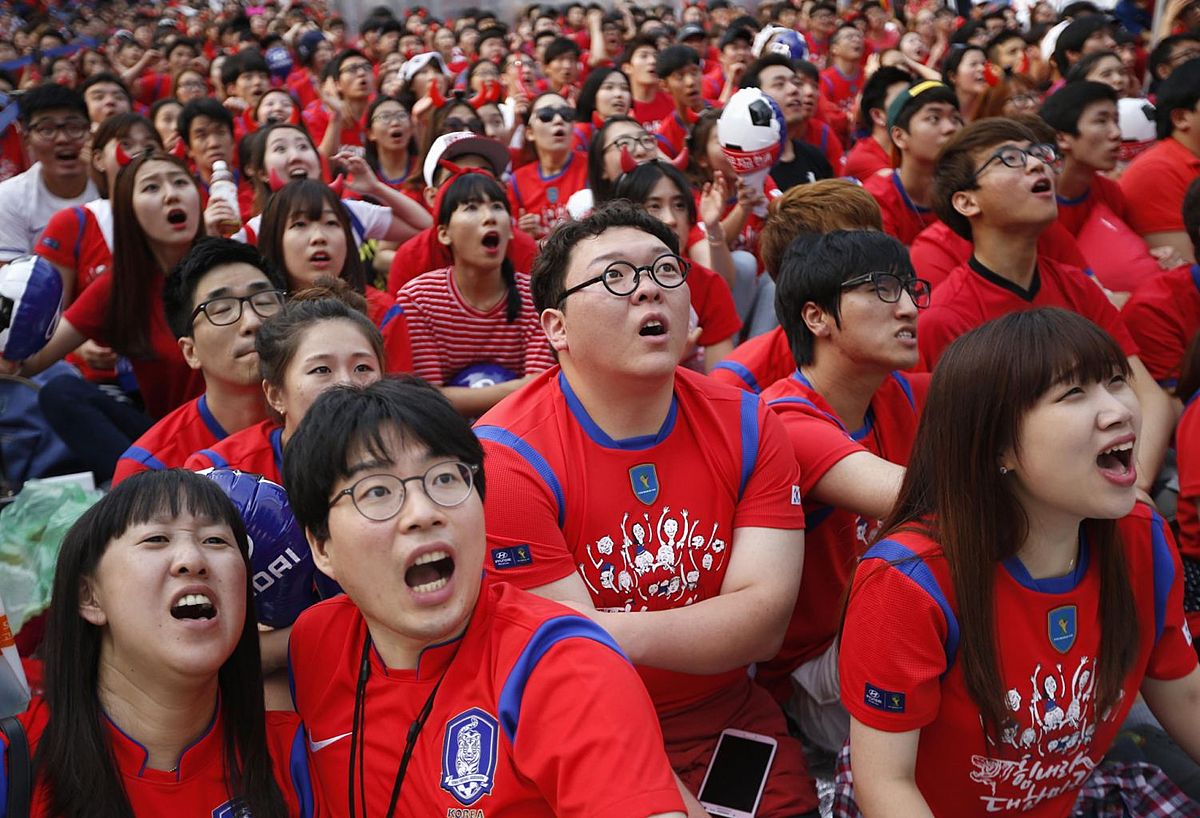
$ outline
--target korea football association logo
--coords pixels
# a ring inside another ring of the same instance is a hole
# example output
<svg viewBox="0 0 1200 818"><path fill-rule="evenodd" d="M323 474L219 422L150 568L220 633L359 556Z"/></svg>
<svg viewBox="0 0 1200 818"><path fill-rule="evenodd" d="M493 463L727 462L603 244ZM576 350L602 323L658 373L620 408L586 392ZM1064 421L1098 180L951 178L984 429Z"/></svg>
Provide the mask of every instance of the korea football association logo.
<svg viewBox="0 0 1200 818"><path fill-rule="evenodd" d="M659 484L655 464L650 463L634 466L629 471L632 490L638 500L646 505L652 505L658 497L659 491Z"/></svg>
<svg viewBox="0 0 1200 818"><path fill-rule="evenodd" d="M1075 605L1067 605L1051 610L1047 616L1048 633L1050 642L1055 649L1061 653L1067 653L1075 643L1077 628L1077 610Z"/></svg>
<svg viewBox="0 0 1200 818"><path fill-rule="evenodd" d="M462 806L470 806L492 791L497 761L498 733L498 724L495 718L479 708L471 708L447 722L443 743L441 787L452 795Z"/></svg>

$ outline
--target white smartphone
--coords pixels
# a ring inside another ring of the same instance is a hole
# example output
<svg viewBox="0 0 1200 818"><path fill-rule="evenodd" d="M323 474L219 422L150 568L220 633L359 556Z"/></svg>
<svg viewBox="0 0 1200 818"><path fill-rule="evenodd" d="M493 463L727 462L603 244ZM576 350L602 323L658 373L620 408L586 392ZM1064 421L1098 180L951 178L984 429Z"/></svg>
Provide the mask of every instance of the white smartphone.
<svg viewBox="0 0 1200 818"><path fill-rule="evenodd" d="M776 739L768 736L734 729L726 729L721 733L699 793L699 802L710 814L724 818L751 818L755 816L777 747Z"/></svg>

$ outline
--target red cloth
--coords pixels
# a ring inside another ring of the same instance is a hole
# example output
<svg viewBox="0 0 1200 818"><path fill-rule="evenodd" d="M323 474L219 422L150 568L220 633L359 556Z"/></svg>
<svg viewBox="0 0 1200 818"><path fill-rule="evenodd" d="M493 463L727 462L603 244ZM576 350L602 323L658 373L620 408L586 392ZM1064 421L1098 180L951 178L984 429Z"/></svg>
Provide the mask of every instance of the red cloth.
<svg viewBox="0 0 1200 818"><path fill-rule="evenodd" d="M858 179L862 182L880 171L889 170L893 167L891 157L872 136L866 136L856 142L847 155L844 170L844 175Z"/></svg>
<svg viewBox="0 0 1200 818"><path fill-rule="evenodd" d="M728 340L740 331L742 324L737 312L730 288L723 278L713 270L692 262L687 280L692 307L696 312L702 332L698 343L702 346L707 346Z"/></svg>
<svg viewBox="0 0 1200 818"><path fill-rule="evenodd" d="M182 468L192 452L215 445L230 434L221 426L208 407L205 394L195 400L190 401L164 417L133 443L119 458L112 480L113 486L141 471Z"/></svg>
<svg viewBox="0 0 1200 818"><path fill-rule="evenodd" d="M805 131L801 140L817 147L823 152L836 177L844 174L845 154L842 142L830 125L817 119L810 119L806 124Z"/></svg>
<svg viewBox="0 0 1200 818"><path fill-rule="evenodd" d="M898 533L874 545L856 570L840 644L841 699L851 715L869 727L889 732L920 731L915 770L916 784L935 815L960 816L1018 812L1033 818L1059 818L1070 813L1085 775L1100 762L1118 732L1144 678L1178 680L1195 669L1197 657L1183 619L1183 569L1169 531L1159 516L1140 504L1117 524L1137 613L1138 651L1116 706L1097 714L1096 658L1100 645L1100 564L1085 540L1080 543L1079 566L1067 577L1034 581L1016 557L997 565L993 585L996 628L997 691L1005 691L1008 708L996 745L985 742L978 708L967 693L962 676L955 589L939 544L915 532Z"/></svg>
<svg viewBox="0 0 1200 818"><path fill-rule="evenodd" d="M1166 388L1173 389L1178 381L1182 359L1192 339L1200 328L1200 265L1181 265L1144 282L1133 294L1121 310L1121 317L1137 344L1140 358L1154 379Z"/></svg>
<svg viewBox="0 0 1200 818"><path fill-rule="evenodd" d="M656 131L660 122L675 110L673 98L664 91L659 91L651 102L633 101L631 116L652 133Z"/></svg>
<svg viewBox="0 0 1200 818"><path fill-rule="evenodd" d="M759 394L780 379L788 377L797 367L788 343L786 335L781 326L747 340L738 346L710 372L710 377L720 382Z"/></svg>
<svg viewBox="0 0 1200 818"><path fill-rule="evenodd" d="M1158 232L1183 231L1182 208L1183 198L1190 183L1200 175L1200 158L1173 138L1167 138L1138 156L1124 171L1119 182L1126 201L1129 226L1140 235Z"/></svg>
<svg viewBox="0 0 1200 818"><path fill-rule="evenodd" d="M919 233L940 220L931 208L918 206L909 197L900 178L898 170L880 172L864 180L863 187L873 196L880 207L884 231L906 245L910 245Z"/></svg>
<svg viewBox="0 0 1200 818"><path fill-rule="evenodd" d="M946 280L954 270L968 261L973 249L972 243L955 233L948 225L938 221L917 235L910 247L910 258L919 277L929 280L935 289ZM1055 222L1040 235L1038 243L1038 255L1074 267L1085 269L1087 264L1074 239L1061 224Z"/></svg>
<svg viewBox="0 0 1200 818"><path fill-rule="evenodd" d="M189 456L183 467L196 472L208 468L231 468L262 476L282 486L282 444L281 439L282 429L275 421L268 419L230 435L210 447L198 450Z"/></svg>
<svg viewBox="0 0 1200 818"><path fill-rule="evenodd" d="M387 285L388 293L397 293L401 287L421 274L450 266L454 262L449 247L437 240L436 227L430 227L413 236L400 246L394 255L389 271ZM537 244L532 237L513 226L513 236L508 245L506 256L518 272L529 272L538 251Z"/></svg>
<svg viewBox="0 0 1200 818"><path fill-rule="evenodd" d="M532 162L514 171L508 187L510 208L515 220L525 213L536 215L543 230L547 232L570 218L565 205L569 198L577 191L587 187L587 155L580 153L572 153L561 170L552 176L542 176L539 162Z"/></svg>

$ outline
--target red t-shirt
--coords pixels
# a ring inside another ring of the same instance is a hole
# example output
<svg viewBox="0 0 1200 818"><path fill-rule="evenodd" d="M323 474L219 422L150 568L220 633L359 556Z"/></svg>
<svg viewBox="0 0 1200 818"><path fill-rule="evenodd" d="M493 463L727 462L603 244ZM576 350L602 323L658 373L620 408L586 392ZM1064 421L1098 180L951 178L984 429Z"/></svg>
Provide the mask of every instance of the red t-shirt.
<svg viewBox="0 0 1200 818"><path fill-rule="evenodd" d="M698 343L702 346L707 346L725 341L740 331L742 324L737 312L730 288L723 278L713 270L692 262L687 280L692 307L697 315L701 333Z"/></svg>
<svg viewBox="0 0 1200 818"><path fill-rule="evenodd" d="M940 220L932 208L918 206L910 199L896 170L880 172L864 180L863 187L873 196L880 207L884 231L906 245L910 245L919 233Z"/></svg>
<svg viewBox="0 0 1200 818"><path fill-rule="evenodd" d="M762 399L779 415L791 441L801 472L801 493L804 498L835 464L851 454L865 451L896 464L907 465L931 375L893 373L872 396L863 427L853 430L847 429L831 407L798 370L790 377L781 379L763 393ZM804 663L820 655L832 644L840 624L843 595L858 562L877 532L881 521L805 498L805 562L798 598L781 650L772 661L758 664L756 679L782 703L792 695L790 673Z"/></svg>
<svg viewBox="0 0 1200 818"><path fill-rule="evenodd" d="M638 677L610 636L594 623L557 604L519 591L506 583L486 578L463 636L424 649L415 670L388 669L373 649L364 694L363 750L365 793L356 786L356 801L371 815L385 815L397 768L406 745L403 726L414 722L426 701L433 703L414 747L397 816L470 815L535 817L561 815L642 815L683 810L682 803L663 749L663 741L652 707ZM295 705L306 725L315 790L323 813L344 814L348 800L348 778L357 685L364 642L369 636L364 619L349 597L339 596L308 608L296 622L290 638L289 659Z"/></svg>
<svg viewBox="0 0 1200 818"><path fill-rule="evenodd" d="M690 130L690 126L681 118L677 112L673 111L661 120L657 128L653 130L663 153L672 158L677 157L686 145Z"/></svg>
<svg viewBox="0 0 1200 818"><path fill-rule="evenodd" d="M1174 388L1178 381L1181 363L1188 346L1200 327L1200 265L1182 265L1144 282L1133 294L1121 310L1121 317L1138 346L1139 356L1154 379L1167 388Z"/></svg>
<svg viewBox="0 0 1200 818"><path fill-rule="evenodd" d="M104 734L133 815L142 816L172 815L189 816L234 816L239 808L232 800L225 768L225 736L219 708L205 734L186 748L179 760L177 769L171 772L148 768L149 751L106 717L103 721ZM315 814L311 781L300 719L293 713L272 711L266 714L266 742L270 753L272 770L289 814L306 818ZM25 730L31 754L35 754L50 717L49 708L41 698L35 698L28 709L17 717ZM42 778L34 790L29 814L33 818L47 818L51 816L48 790ZM5 761L0 766L0 782L8 789L7 741L3 742Z"/></svg>
<svg viewBox="0 0 1200 818"><path fill-rule="evenodd" d="M701 91L703 99L710 103L717 104L724 89L726 78L723 70L719 63L713 67L713 69L705 73L702 78L702 84Z"/></svg>
<svg viewBox="0 0 1200 818"><path fill-rule="evenodd" d="M1127 212L1125 198L1118 183L1100 174L1095 174L1087 191L1080 197L1073 199L1066 199L1056 196L1058 207L1058 221L1074 236L1078 236L1084 224L1096 204L1102 202L1119 218L1125 219Z"/></svg>
<svg viewBox="0 0 1200 818"><path fill-rule="evenodd" d="M1127 222L1134 231L1142 235L1157 232L1183 231L1182 202L1188 186L1200 175L1200 157L1173 138L1166 138L1138 156L1121 175L1120 186L1127 204Z"/></svg>
<svg viewBox="0 0 1200 818"><path fill-rule="evenodd" d="M869 178L880 171L891 170L893 166L891 157L872 136L867 136L856 141L847 155L843 171L846 176L856 178L861 181Z"/></svg>
<svg viewBox="0 0 1200 818"><path fill-rule="evenodd" d="M281 474L282 466L282 427L269 419L227 436L210 447L199 449L186 458L184 468L195 471L211 468L227 468L260 475L278 484L283 485Z"/></svg>
<svg viewBox="0 0 1200 818"><path fill-rule="evenodd" d="M1127 574L1137 612L1138 653L1115 706L1097 714L1097 655L1100 649L1100 565L1081 534L1077 568L1068 577L1034 580L1015 556L996 566L994 588L998 689L1006 692L1007 712L997 744L985 741L979 710L967 692L958 659L959 627L955 588L939 544L915 532L898 533L873 545L856 570L840 644L841 699L852 716L872 728L889 732L920 731L915 773L916 784L935 815L968 816L1001 813L1053 818L1069 815L1080 786L1109 748L1145 677L1164 680L1180 678L1195 669L1198 660L1182 614L1183 574L1176 549L1162 519L1141 504L1117 523L1127 563Z"/></svg>
<svg viewBox="0 0 1200 818"><path fill-rule="evenodd" d="M149 340L152 357L129 359L147 411L153 419L161 418L190 399L199 396L204 390L203 375L197 370L192 370L183 359L175 337L167 325L162 300L163 276L155 274L147 285L151 290L148 306ZM84 336L107 346L106 322L113 277L110 273L97 278L67 309L63 318Z"/></svg>
<svg viewBox="0 0 1200 818"><path fill-rule="evenodd" d="M533 304L527 274L516 273L516 285L521 301L521 310L511 324L506 319L507 295L488 311L477 310L464 301L454 282L451 267L424 274L406 284L399 292L397 300L408 319L413 351L413 373L436 385L446 384L465 368L480 363L495 363L519 377L536 373L554 366L555 360Z"/></svg>
<svg viewBox="0 0 1200 818"><path fill-rule="evenodd" d="M736 347L727 357L715 365L709 376L720 382L758 394L782 378L786 378L796 370L796 363L790 349L786 334L781 326L749 339Z"/></svg>
<svg viewBox="0 0 1200 818"><path fill-rule="evenodd" d="M988 270L974 258L958 269L934 292L931 305L921 317L918 341L923 369L930 372L947 346L962 334L990 320L1012 312L1048 306L1064 308L1091 320L1113 336L1127 356L1138 355L1138 348L1120 316L1099 286L1080 270L1040 256L1029 290L1024 290Z"/></svg>
<svg viewBox="0 0 1200 818"><path fill-rule="evenodd" d="M321 100L317 99L303 108L302 113L302 119L312 137L315 144L320 144L330 123L331 115ZM352 121L344 124L339 138L338 152L346 148L358 148L357 152L361 154L361 149L365 147L366 141L365 124L361 121Z"/></svg>
<svg viewBox="0 0 1200 818"><path fill-rule="evenodd" d="M910 257L918 276L929 281L935 288L944 282L954 270L968 261L973 251L973 243L956 234L947 224L938 221L919 233L910 246ZM1055 221L1041 234L1038 241L1038 257L1052 259L1068 266L1086 269L1087 263L1073 238L1059 222Z"/></svg>
<svg viewBox="0 0 1200 818"><path fill-rule="evenodd" d="M511 178L508 191L511 211L516 219L523 213L536 214L543 229L547 232L570 218L566 208L567 200L577 191L587 186L587 158L585 154L572 153L563 168L551 177L542 176L539 162L533 162L516 170Z"/></svg>
<svg viewBox="0 0 1200 818"><path fill-rule="evenodd" d="M229 434L219 423L207 406L205 394L173 411L153 426L127 449L118 460L112 481L113 487L125 479L142 471L181 468L193 452L209 447L226 438Z"/></svg>
<svg viewBox="0 0 1200 818"><path fill-rule="evenodd" d="M736 529L751 526L797 530L804 527L795 460L779 420L755 396L711 382L704 376L677 369L672 406L658 434L629 440L613 440L591 419L559 368L551 369L484 415L474 429L485 446L488 483L486 510L491 566L504 578L523 587L538 587L579 571L598 609L627 611L676 609L719 595ZM746 676L743 668L705 676L639 667L660 715L697 705Z"/></svg>
<svg viewBox="0 0 1200 818"><path fill-rule="evenodd" d="M425 273L450 266L454 261L449 247L438 241L435 226L424 230L409 239L398 248L389 269L387 288L390 293L396 293L408 282ZM518 272L529 272L538 251L537 242L528 234L516 228L514 218L513 235L508 245L506 256Z"/></svg>
<svg viewBox="0 0 1200 818"><path fill-rule="evenodd" d="M857 74L851 77L846 76L835 66L831 65L820 72L819 78L820 94L837 112L836 121L831 121L828 116L823 117L835 128L843 139L848 141L851 136L852 124L856 115L856 104L863 85L865 73L860 66Z"/></svg>
<svg viewBox="0 0 1200 818"><path fill-rule="evenodd" d="M659 91L651 102L641 102L634 99L631 116L649 132L655 133L662 120L673 112L675 108L673 98L664 91Z"/></svg>
<svg viewBox="0 0 1200 818"><path fill-rule="evenodd" d="M382 291L368 284L365 295L368 303L368 317L380 329L384 339L385 360L385 371L389 373L408 373L413 371L413 354L411 337L407 316L402 305Z"/></svg>
<svg viewBox="0 0 1200 818"><path fill-rule="evenodd" d="M1147 280L1158 276L1161 270L1157 260L1151 256L1145 242L1127 223L1128 209L1119 184L1097 173L1089 188L1083 195L1072 200L1058 198L1058 221L1077 241L1079 248L1086 258L1090 269L1108 289L1129 293Z"/></svg>
<svg viewBox="0 0 1200 818"><path fill-rule="evenodd" d="M1197 511L1197 503L1200 499L1200 403L1191 398L1185 408L1175 432L1175 442L1178 458L1179 499L1176 515L1179 528L1179 545L1181 553L1192 560L1200 560L1200 518Z"/></svg>
<svg viewBox="0 0 1200 818"><path fill-rule="evenodd" d="M810 118L806 124L802 140L820 149L824 154L835 176L840 176L844 174L845 154L842 142L830 125L819 120Z"/></svg>
<svg viewBox="0 0 1200 818"><path fill-rule="evenodd" d="M13 177L27 170L29 166L20 137L15 127L11 125L5 129L0 137L0 182Z"/></svg>
<svg viewBox="0 0 1200 818"><path fill-rule="evenodd" d="M112 226L111 203L107 200L97 200L86 205L68 208L59 211L52 216L35 248L35 253L61 267L75 272L74 299L96 279L112 268L112 255L110 239ZM108 230L107 234L97 217L97 208L106 217Z"/></svg>
<svg viewBox="0 0 1200 818"><path fill-rule="evenodd" d="M291 72L285 82L287 90L298 100L299 106L303 109L320 99L319 86L318 80L312 76L308 69L299 66Z"/></svg>

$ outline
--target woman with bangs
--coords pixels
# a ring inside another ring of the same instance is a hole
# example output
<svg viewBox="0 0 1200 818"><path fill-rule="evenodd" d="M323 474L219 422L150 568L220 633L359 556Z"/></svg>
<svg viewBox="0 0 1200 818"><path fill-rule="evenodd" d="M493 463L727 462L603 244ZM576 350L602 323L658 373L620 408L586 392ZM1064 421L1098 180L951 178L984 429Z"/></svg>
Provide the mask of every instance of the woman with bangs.
<svg viewBox="0 0 1200 818"><path fill-rule="evenodd" d="M110 478L120 455L159 418L203 392L203 378L186 363L165 318L161 292L167 273L183 258L203 232L198 184L183 161L157 149L140 154L118 171L112 191L113 245L111 273L97 277L65 312L45 348L18 365L0 361L0 372L39 373L89 339L127 359L145 411L110 397L94 385L68 374L50 380L39 393L40 406L53 428L102 483Z"/></svg>
<svg viewBox="0 0 1200 818"><path fill-rule="evenodd" d="M581 88L576 104L577 120L574 129L575 138L574 147L576 151L587 151L593 135L610 117L628 117L632 107L631 87L627 75L619 68L599 67L591 70Z"/></svg>
<svg viewBox="0 0 1200 818"><path fill-rule="evenodd" d="M1182 608L1183 574L1172 536L1158 513L1137 503L1136 460L1141 414L1125 354L1111 336L1075 312L1042 308L1007 315L961 336L945 353L936 368L896 508L854 573L841 634L839 668L842 700L851 715L849 756L854 791L842 769L835 815L972 817L999 812L1055 817L1107 814L1104 804L1123 803L1134 807L1183 797L1156 768L1102 761L1139 692L1168 733L1193 760L1200 760L1200 673Z"/></svg>
<svg viewBox="0 0 1200 818"><path fill-rule="evenodd" d="M257 818L281 818L314 814L301 725L293 714L265 712L255 623L248 542L241 516L214 481L181 470L143 472L129 479L85 512L65 536L56 569L45 644L45 694L18 717L29 744L35 775L28 815L40 818L148 818L167 814L194 815L252 814ZM5 754L8 786L15 786L14 752L10 745Z"/></svg>
<svg viewBox="0 0 1200 818"><path fill-rule="evenodd" d="M532 301L528 274L517 272L505 254L512 237L512 217L504 188L485 171L465 171L444 182L435 203L437 240L451 251L452 266L420 275L400 288L397 300L409 322L413 354L413 372L440 388L463 416L476 417L524 384L532 375L554 365L554 359Z"/></svg>
<svg viewBox="0 0 1200 818"><path fill-rule="evenodd" d="M375 99L367 109L365 160L380 181L389 187L406 195L419 205L423 205L422 191L424 186L420 170L421 152L418 145L415 127L409 111L398 99L381 95Z"/></svg>

